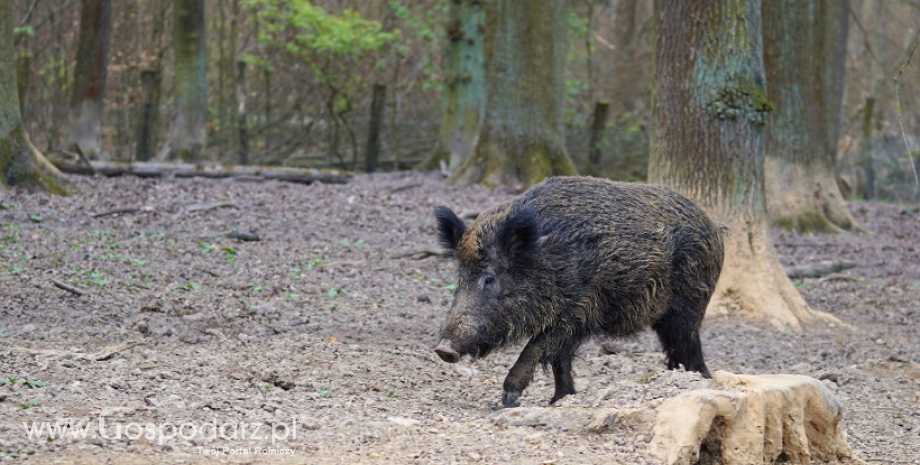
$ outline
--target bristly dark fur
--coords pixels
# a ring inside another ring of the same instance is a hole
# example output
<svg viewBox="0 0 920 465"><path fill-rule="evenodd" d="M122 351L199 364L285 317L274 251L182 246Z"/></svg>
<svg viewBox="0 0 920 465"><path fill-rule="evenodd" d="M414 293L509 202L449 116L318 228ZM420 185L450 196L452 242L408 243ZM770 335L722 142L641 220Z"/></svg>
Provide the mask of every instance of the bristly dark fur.
<svg viewBox="0 0 920 465"><path fill-rule="evenodd" d="M538 223L536 213L532 208L526 207L511 215L500 225L497 233L496 242L504 254L514 265L525 267L530 265L537 251L537 244L539 237Z"/></svg>
<svg viewBox="0 0 920 465"><path fill-rule="evenodd" d="M451 309L441 329L441 335L459 355L486 356L493 348L528 341L504 383L503 404L512 405L531 381L535 367L542 363L551 366L557 386L552 402L574 392L571 361L581 343L595 335L624 336L652 327L660 339L670 369L682 367L709 376L700 344L700 325L721 270L723 258L723 233L696 204L667 188L643 184L621 183L585 177L549 178L513 200L485 210L468 227L446 207L435 209L440 240L459 262L458 286Z"/></svg>
<svg viewBox="0 0 920 465"><path fill-rule="evenodd" d="M466 227L465 223L449 208L445 206L437 206L434 211L437 223L439 236L439 241L444 248L447 256L451 257L455 255L459 242L465 231Z"/></svg>

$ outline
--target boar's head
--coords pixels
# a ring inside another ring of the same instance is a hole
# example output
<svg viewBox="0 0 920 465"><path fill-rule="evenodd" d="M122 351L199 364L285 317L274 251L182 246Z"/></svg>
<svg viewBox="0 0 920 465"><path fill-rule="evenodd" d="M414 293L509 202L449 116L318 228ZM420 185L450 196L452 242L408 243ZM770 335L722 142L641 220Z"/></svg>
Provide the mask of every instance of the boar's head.
<svg viewBox="0 0 920 465"><path fill-rule="evenodd" d="M448 256L458 263L459 279L450 310L440 330L440 340L435 352L446 362L455 363L463 356L484 357L494 348L517 342L529 334L532 325L527 313L528 303L536 292L533 280L529 279L537 262L540 239L539 226L535 211L530 208L512 208L508 203L482 213L469 227L450 209L442 206L435 209L439 238Z"/></svg>

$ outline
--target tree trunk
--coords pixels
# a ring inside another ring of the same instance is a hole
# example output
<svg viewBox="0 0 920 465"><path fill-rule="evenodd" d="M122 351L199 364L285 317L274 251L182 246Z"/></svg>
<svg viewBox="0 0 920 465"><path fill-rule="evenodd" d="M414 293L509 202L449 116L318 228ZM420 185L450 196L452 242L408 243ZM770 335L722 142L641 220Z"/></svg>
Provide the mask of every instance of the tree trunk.
<svg viewBox="0 0 920 465"><path fill-rule="evenodd" d="M238 130L239 155L238 160L240 165L249 165L249 142L247 105L248 95L248 88L246 78L246 62L241 60L237 62L238 71L236 85L236 90L238 106L237 112Z"/></svg>
<svg viewBox="0 0 920 465"><path fill-rule="evenodd" d="M373 88L373 94L365 159L366 163L366 172L371 173L376 170L380 148L380 131L383 121L385 105L386 85L382 83L376 83Z"/></svg>
<svg viewBox="0 0 920 465"><path fill-rule="evenodd" d="M593 176L598 169L601 157L601 142L603 138L608 116L609 102L605 101L597 101L595 107L591 124L591 132L590 136L588 160L589 170Z"/></svg>
<svg viewBox="0 0 920 465"><path fill-rule="evenodd" d="M567 14L566 0L497 0L488 12L487 24L495 26L488 34L492 34L487 72L487 102L485 118L474 154L459 167L450 180L455 184L466 185L481 183L489 186L522 184L528 186L538 183L548 176L576 174L575 168L566 152L563 123L563 67L565 58Z"/></svg>
<svg viewBox="0 0 920 465"><path fill-rule="evenodd" d="M697 202L717 221L728 227L722 273L709 307L712 313L729 311L762 317L779 326L797 328L800 323L819 315L807 306L781 267L769 233L764 194L764 122L771 107L766 98L761 35L761 0L713 0L709 1L659 0L656 4L658 30L649 181L667 185Z"/></svg>
<svg viewBox="0 0 920 465"><path fill-rule="evenodd" d="M204 0L174 0L174 43L175 61L174 94L176 115L166 150L160 158L172 160L193 161L199 160L206 145L207 93L207 71L205 39L205 9Z"/></svg>
<svg viewBox="0 0 920 465"><path fill-rule="evenodd" d="M863 112L862 144L861 151L864 164L866 180L865 193L865 200L873 200L875 196L875 174L873 156L871 146L871 142L873 133L872 128L872 119L875 100L872 96L868 96L865 100Z"/></svg>
<svg viewBox="0 0 920 465"><path fill-rule="evenodd" d="M830 36L839 39L845 32L838 9L829 5L837 0L772 0L763 2L764 44L764 57L768 86L768 99L776 106L767 126L766 151L766 179L767 209L773 225L785 229L808 233L861 230L848 210L837 183L836 174L836 140L842 88L842 68L844 56L830 56L843 53L843 44L826 44Z"/></svg>
<svg viewBox="0 0 920 465"><path fill-rule="evenodd" d="M139 161L147 161L151 159L155 153L157 137L156 125L158 120L158 108L157 104L158 100L157 94L159 90L158 86L159 78L158 74L156 70L143 70L141 73L141 85L144 97L144 101L139 118L135 159Z"/></svg>
<svg viewBox="0 0 920 465"><path fill-rule="evenodd" d="M626 115L634 112L637 108L637 104L644 92L646 83L636 74L635 61L638 43L637 32L637 9L639 0L619 0L616 4L614 17L612 58L614 68L609 93L615 115Z"/></svg>
<svg viewBox="0 0 920 465"><path fill-rule="evenodd" d="M13 43L13 2L0 2L0 190L13 186L21 186L31 189L43 190L55 194L67 194L68 179L50 164L31 142L26 134L20 112L16 71L15 49Z"/></svg>
<svg viewBox="0 0 920 465"><path fill-rule="evenodd" d="M26 54L18 57L16 62L18 97L19 107L22 112L26 107L27 95L29 87L29 80L31 76L31 59L30 55Z"/></svg>
<svg viewBox="0 0 920 465"><path fill-rule="evenodd" d="M442 65L444 76L444 89L442 99L441 125L437 144L431 157L422 166L436 167L441 160L446 161L450 170L455 170L472 154L476 147L485 110L485 65L484 34L486 7L481 0L458 0L451 2L447 30L448 43L445 49Z"/></svg>
<svg viewBox="0 0 920 465"><path fill-rule="evenodd" d="M111 28L111 0L82 0L78 46L70 106L68 116L68 125L62 145L66 149L70 149L76 144L88 158L102 158L101 125L104 95L107 73L107 64L109 43Z"/></svg>

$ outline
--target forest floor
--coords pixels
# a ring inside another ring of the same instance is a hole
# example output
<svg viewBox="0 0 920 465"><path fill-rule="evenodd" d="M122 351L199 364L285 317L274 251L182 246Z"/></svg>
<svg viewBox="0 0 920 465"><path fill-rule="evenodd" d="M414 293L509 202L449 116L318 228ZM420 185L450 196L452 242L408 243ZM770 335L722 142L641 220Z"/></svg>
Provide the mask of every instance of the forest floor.
<svg viewBox="0 0 920 465"><path fill-rule="evenodd" d="M1 463L454 463L645 464L646 435L574 430L561 425L500 421L501 383L517 352L507 349L480 361L445 364L432 352L456 279L454 265L438 258L390 258L408 250L437 247L431 209L444 203L458 212L474 212L515 195L505 190L449 187L437 174L406 172L356 177L350 184L336 185L75 177L80 193L67 198L14 191L0 193L0 456ZM916 207L853 202L850 210L872 235L805 236L775 233L774 239L784 265L800 265L827 259L853 259L859 266L821 279L805 279L795 284L813 308L836 315L844 324L814 324L801 331L785 331L735 315L706 317L701 332L709 369L747 374L790 373L820 378L845 406L844 428L855 454L871 463L920 463L920 214ZM710 384L693 373L663 372L663 359L652 333L623 340L585 345L575 363L577 394L561 401L562 406L628 407ZM521 400L523 407L544 407L552 394L551 374L539 372ZM225 236L232 230L257 230L260 242L241 242ZM89 434L53 431L44 422L89 426ZM91 293L80 297L53 286L52 279ZM92 215L127 206L137 211L96 217ZM183 426L175 438L168 426Z"/></svg>

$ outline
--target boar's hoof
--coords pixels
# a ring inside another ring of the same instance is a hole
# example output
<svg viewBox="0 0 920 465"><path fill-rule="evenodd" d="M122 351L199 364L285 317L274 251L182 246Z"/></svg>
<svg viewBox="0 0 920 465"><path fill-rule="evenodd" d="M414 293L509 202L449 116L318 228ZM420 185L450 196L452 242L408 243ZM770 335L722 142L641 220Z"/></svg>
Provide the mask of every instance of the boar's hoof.
<svg viewBox="0 0 920 465"><path fill-rule="evenodd" d="M435 351L439 356L442 360L448 363L455 363L459 362L460 358L460 354L455 350L453 348L449 340L441 340L435 349Z"/></svg>
<svg viewBox="0 0 920 465"><path fill-rule="evenodd" d="M520 405L518 400L522 392L504 391L502 397L502 402L503 406L507 408L516 407Z"/></svg>

